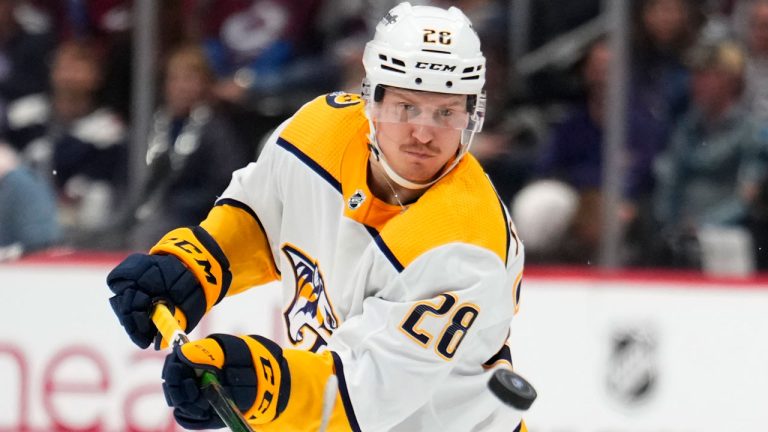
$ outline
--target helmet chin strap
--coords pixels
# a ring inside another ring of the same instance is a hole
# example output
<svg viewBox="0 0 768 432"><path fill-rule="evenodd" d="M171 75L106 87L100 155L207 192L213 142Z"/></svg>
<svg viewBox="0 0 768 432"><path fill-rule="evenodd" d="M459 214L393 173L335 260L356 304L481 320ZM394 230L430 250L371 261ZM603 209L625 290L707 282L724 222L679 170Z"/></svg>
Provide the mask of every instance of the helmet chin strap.
<svg viewBox="0 0 768 432"><path fill-rule="evenodd" d="M377 141L375 125L368 115L369 129L370 129L369 138L370 146L375 158L382 166L387 176L398 185L404 188L412 190L419 190L424 189L434 184L444 177L448 173L459 163L461 159L468 150L469 144L464 147L463 141L460 148L459 153L450 164L438 177L433 180L426 183L416 183L408 180L397 174L387 161ZM471 144L473 132L468 140ZM464 139L464 134L462 134L462 142Z"/></svg>

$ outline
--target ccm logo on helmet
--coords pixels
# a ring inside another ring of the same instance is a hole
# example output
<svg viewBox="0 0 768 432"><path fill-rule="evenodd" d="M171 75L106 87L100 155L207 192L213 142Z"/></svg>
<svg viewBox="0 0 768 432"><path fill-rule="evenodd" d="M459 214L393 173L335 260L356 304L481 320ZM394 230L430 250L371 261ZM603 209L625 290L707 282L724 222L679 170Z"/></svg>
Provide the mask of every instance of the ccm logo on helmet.
<svg viewBox="0 0 768 432"><path fill-rule="evenodd" d="M424 62L417 62L415 67L419 69L427 69L437 71L453 72L456 68L456 66Z"/></svg>

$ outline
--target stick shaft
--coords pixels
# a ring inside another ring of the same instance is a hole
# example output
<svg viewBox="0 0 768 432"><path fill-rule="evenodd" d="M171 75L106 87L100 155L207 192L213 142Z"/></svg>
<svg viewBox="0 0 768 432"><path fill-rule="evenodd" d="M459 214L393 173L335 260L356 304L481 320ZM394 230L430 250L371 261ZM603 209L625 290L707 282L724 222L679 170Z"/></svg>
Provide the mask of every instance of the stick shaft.
<svg viewBox="0 0 768 432"><path fill-rule="evenodd" d="M237 408L235 403L229 398L214 374L209 371L198 370L197 372L201 378L202 384L201 389L203 395L227 427L234 432L254 432ZM158 302L152 310L151 317L163 338L170 345L187 343L189 339L167 306Z"/></svg>

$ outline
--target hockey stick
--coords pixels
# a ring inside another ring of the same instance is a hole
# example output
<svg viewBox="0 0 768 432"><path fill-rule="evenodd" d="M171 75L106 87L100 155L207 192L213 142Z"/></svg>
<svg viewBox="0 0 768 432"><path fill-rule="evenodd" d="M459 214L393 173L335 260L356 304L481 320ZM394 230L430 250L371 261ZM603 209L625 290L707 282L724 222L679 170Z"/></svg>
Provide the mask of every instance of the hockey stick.
<svg viewBox="0 0 768 432"><path fill-rule="evenodd" d="M196 370L200 380L202 394L229 429L234 432L253 432L233 401L226 393L213 372L201 370ZM180 326L167 306L162 303L157 303L151 313L151 319L158 329L163 338L170 346L179 345L189 342L188 337Z"/></svg>

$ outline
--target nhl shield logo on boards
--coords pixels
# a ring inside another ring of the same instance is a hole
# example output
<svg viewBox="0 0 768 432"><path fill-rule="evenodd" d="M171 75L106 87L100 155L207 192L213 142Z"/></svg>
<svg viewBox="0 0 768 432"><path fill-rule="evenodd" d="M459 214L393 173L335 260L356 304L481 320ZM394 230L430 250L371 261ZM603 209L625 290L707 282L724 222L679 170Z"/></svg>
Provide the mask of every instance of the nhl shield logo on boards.
<svg viewBox="0 0 768 432"><path fill-rule="evenodd" d="M358 189L349 199L348 203L348 207L352 210L356 209L365 201L366 197L362 190Z"/></svg>
<svg viewBox="0 0 768 432"><path fill-rule="evenodd" d="M653 331L644 327L635 327L616 330L611 339L610 356L607 371L607 390L612 397L628 406L635 406L649 398L657 387L659 379L658 369L656 363L656 339Z"/></svg>

